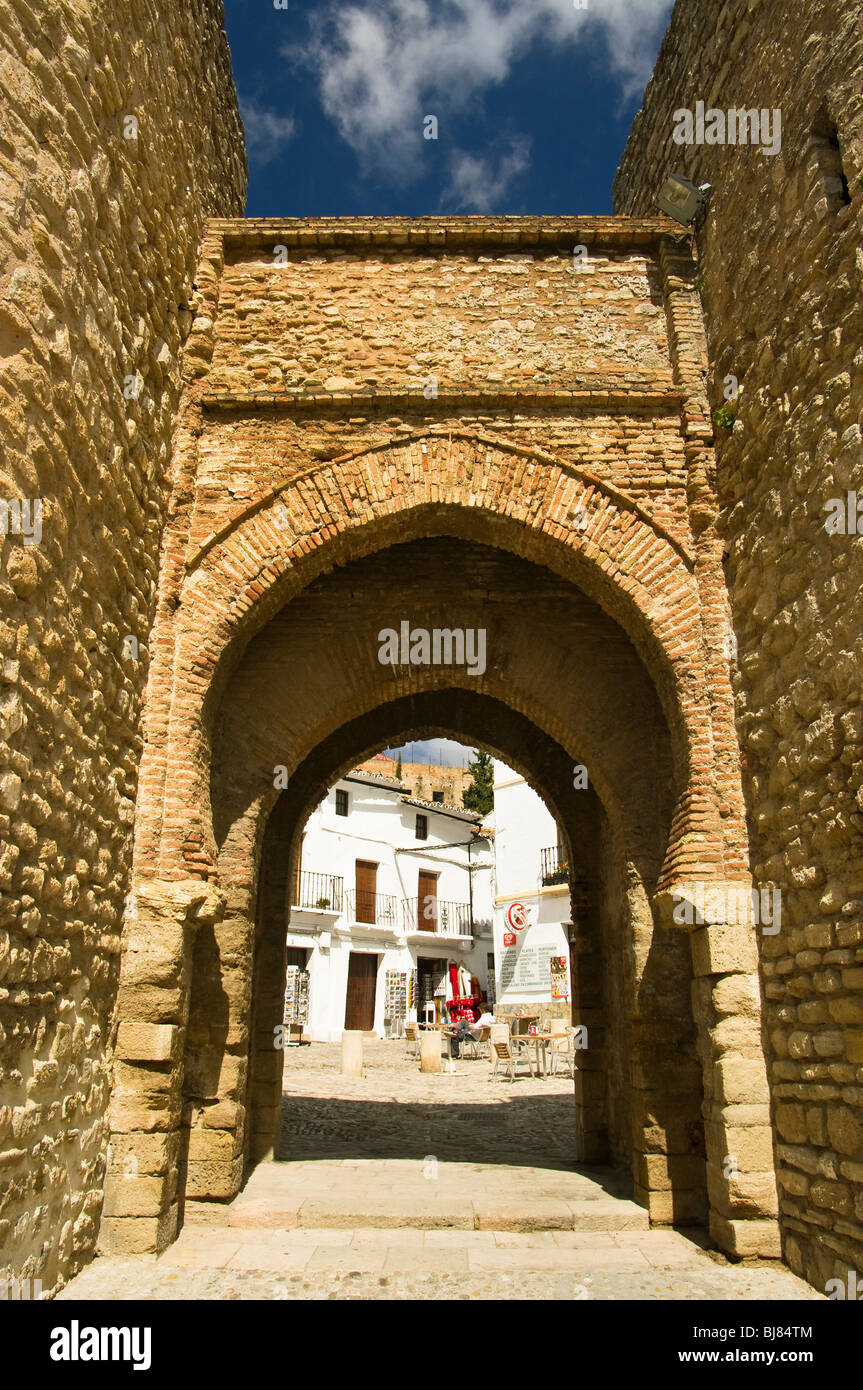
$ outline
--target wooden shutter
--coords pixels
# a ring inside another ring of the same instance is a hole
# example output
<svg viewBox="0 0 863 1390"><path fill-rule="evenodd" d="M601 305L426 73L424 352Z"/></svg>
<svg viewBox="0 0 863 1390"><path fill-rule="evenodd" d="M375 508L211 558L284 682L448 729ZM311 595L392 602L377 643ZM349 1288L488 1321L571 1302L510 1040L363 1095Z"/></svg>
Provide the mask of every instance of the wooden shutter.
<svg viewBox="0 0 863 1390"><path fill-rule="evenodd" d="M357 860L355 869L356 877L356 921L363 923L376 924L376 886L377 864L369 861Z"/></svg>
<svg viewBox="0 0 863 1390"><path fill-rule="evenodd" d="M437 874L424 870L418 870L417 922L419 930L435 932L437 928Z"/></svg>

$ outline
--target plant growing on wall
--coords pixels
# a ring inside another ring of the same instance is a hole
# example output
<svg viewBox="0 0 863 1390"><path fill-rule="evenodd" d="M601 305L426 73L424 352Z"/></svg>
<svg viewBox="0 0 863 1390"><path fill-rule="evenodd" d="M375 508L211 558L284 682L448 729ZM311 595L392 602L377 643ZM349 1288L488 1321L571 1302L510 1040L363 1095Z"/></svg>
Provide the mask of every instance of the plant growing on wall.
<svg viewBox="0 0 863 1390"><path fill-rule="evenodd" d="M718 429L733 430L736 416L732 406L730 402L726 402L721 406L714 410L712 419L715 427Z"/></svg>

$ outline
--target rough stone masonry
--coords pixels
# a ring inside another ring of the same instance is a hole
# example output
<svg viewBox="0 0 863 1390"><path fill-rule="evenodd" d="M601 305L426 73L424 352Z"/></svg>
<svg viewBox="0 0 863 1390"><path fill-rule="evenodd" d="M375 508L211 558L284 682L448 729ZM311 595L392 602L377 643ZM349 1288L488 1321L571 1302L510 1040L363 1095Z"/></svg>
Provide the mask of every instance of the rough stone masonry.
<svg viewBox="0 0 863 1390"><path fill-rule="evenodd" d="M43 499L41 544L28 545L13 529L0 540L0 1264L15 1275L40 1278L46 1292L92 1256L105 1184L110 1051L124 901L129 893L133 815L141 747L139 716L147 674L160 540L169 486L171 442L180 384L179 353L195 314L194 279L203 219L243 211L246 176L242 138L219 0L189 6L134 0L119 5L70 0L39 6L2 0L0 21L0 498Z"/></svg>
<svg viewBox="0 0 863 1390"><path fill-rule="evenodd" d="M622 213L646 212L668 168L714 186L709 215L696 241L710 356L711 404L722 408L729 376L741 383L732 430L718 429L717 487L738 653L735 690L756 884L781 888L785 927L760 939L784 1253L792 1267L822 1289L827 1279L863 1267L863 656L859 596L863 581L863 548L847 493L863 492L863 325L860 313L863 264L863 19L859 5L841 0L731 0L721 5L679 0L616 179L616 208ZM682 147L672 143L673 111L693 108L699 99L709 107L782 110L782 151L767 158L756 148L717 144ZM842 530L827 530L831 500L847 515Z"/></svg>

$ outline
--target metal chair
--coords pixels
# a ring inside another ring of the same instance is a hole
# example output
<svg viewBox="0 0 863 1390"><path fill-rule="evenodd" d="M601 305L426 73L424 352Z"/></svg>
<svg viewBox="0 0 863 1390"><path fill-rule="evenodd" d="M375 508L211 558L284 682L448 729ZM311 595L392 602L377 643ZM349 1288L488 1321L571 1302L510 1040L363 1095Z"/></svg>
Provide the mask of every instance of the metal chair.
<svg viewBox="0 0 863 1390"><path fill-rule="evenodd" d="M508 1071L510 1082L515 1080L515 1070L520 1062L526 1062L532 1078L536 1075L528 1049L521 1049L513 1044L508 1025L492 1025L490 1041L494 1064L489 1080L496 1079L499 1068Z"/></svg>
<svg viewBox="0 0 863 1390"><path fill-rule="evenodd" d="M548 1045L548 1051L550 1055L549 1075L556 1075L558 1059L562 1061L570 1076L574 1079L575 1061L574 1034L572 1027L563 1020L555 1019L551 1023L551 1033L555 1035L553 1039Z"/></svg>
<svg viewBox="0 0 863 1390"><path fill-rule="evenodd" d="M472 1058L479 1060L483 1055L483 1048L488 1044L491 1037L491 1025L484 1025L481 1030L478 1039L471 1036L463 1043L464 1049L470 1048ZM489 1055L487 1049L485 1055Z"/></svg>
<svg viewBox="0 0 863 1390"><path fill-rule="evenodd" d="M413 1021L405 1021L404 1028L404 1033L406 1045L405 1054L406 1059L411 1055L411 1047L413 1057L417 1058L419 1054L419 1032L417 1023Z"/></svg>

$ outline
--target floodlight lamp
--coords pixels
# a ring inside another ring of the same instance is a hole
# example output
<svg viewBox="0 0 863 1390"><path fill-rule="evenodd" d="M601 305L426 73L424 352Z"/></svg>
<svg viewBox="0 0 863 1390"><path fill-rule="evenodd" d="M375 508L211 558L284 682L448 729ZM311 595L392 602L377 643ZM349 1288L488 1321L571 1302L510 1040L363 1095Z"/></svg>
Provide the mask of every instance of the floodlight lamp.
<svg viewBox="0 0 863 1390"><path fill-rule="evenodd" d="M672 173L666 177L656 197L656 203L660 210L682 225L689 226L694 222L698 214L708 200L713 188L708 184L696 185L682 175Z"/></svg>

